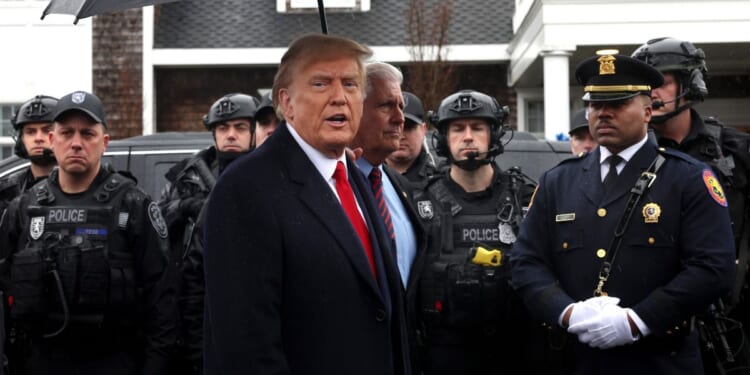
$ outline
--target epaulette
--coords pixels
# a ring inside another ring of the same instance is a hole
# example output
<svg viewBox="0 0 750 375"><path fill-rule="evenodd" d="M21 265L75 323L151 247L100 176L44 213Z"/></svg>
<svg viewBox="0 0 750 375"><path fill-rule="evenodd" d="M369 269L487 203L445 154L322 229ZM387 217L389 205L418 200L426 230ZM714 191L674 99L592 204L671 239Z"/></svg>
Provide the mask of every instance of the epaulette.
<svg viewBox="0 0 750 375"><path fill-rule="evenodd" d="M579 162L584 160L592 154L591 152L587 153L583 152L576 155L571 156L573 157L566 158L562 160L554 167L553 168L569 163Z"/></svg>
<svg viewBox="0 0 750 375"><path fill-rule="evenodd" d="M703 163L688 154L682 152L671 148L658 147L658 152L663 155L666 156L678 158L691 164L695 164L698 165Z"/></svg>

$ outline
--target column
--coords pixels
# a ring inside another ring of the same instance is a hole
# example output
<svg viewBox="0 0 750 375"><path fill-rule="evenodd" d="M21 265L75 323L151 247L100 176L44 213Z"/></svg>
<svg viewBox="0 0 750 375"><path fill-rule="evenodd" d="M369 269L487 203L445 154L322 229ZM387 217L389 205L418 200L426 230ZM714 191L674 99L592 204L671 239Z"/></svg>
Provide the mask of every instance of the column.
<svg viewBox="0 0 750 375"><path fill-rule="evenodd" d="M560 50L548 50L541 53L543 60L543 76L544 96L545 136L546 140L556 140L559 133L563 133L566 137L569 129L570 109L569 86L569 58L572 51Z"/></svg>

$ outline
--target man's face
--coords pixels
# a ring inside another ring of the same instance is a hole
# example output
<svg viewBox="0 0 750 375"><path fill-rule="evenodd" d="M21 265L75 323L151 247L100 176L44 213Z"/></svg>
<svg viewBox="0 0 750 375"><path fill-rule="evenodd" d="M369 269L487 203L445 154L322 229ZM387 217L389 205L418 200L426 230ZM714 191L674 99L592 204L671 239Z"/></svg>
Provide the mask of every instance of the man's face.
<svg viewBox="0 0 750 375"><path fill-rule="evenodd" d="M365 99L361 125L355 137L354 144L363 148L363 156L373 164L381 164L388 155L399 148L399 141L402 135L405 118L403 113L404 103L403 96L398 82L382 79L373 79L371 90Z"/></svg>
<svg viewBox="0 0 750 375"><path fill-rule="evenodd" d="M259 147L275 130L277 126L279 121L274 111L270 110L266 110L261 114L256 116L256 147Z"/></svg>
<svg viewBox="0 0 750 375"><path fill-rule="evenodd" d="M214 128L217 150L221 152L246 152L250 150L251 143L252 139L251 124L250 120L246 119L234 119L219 123Z"/></svg>
<svg viewBox="0 0 750 375"><path fill-rule="evenodd" d="M50 140L49 133L52 129L53 123L44 122L42 123L29 123L24 125L21 130L22 141L30 157L39 156L43 155L43 151L50 148Z"/></svg>
<svg viewBox="0 0 750 375"><path fill-rule="evenodd" d="M92 118L81 112L74 112L67 115L54 125L53 131L49 133L50 144L61 172L73 175L82 175L95 174L99 172L101 158L109 141L109 135L104 133L103 125L95 122Z"/></svg>
<svg viewBox="0 0 750 375"><path fill-rule="evenodd" d="M584 127L576 130L570 135L570 145L572 154L577 155L581 154L583 152L587 153L594 149L597 145L588 128Z"/></svg>
<svg viewBox="0 0 750 375"><path fill-rule="evenodd" d="M678 85L674 73L668 73L664 73L664 84L658 88L652 89L651 99L655 101L657 100L667 104L657 109L653 109L653 115L657 116L666 114L673 111L682 103L684 99L673 101L679 93L677 93Z"/></svg>
<svg viewBox="0 0 750 375"><path fill-rule="evenodd" d="M313 147L330 158L336 158L342 155L347 145L351 142L359 127L363 109L363 73L355 58L343 57L330 60L313 62L296 73L290 86L279 90L279 99L285 117L303 139Z"/></svg>
<svg viewBox="0 0 750 375"><path fill-rule="evenodd" d="M489 150L490 126L486 120L477 118L468 118L466 119L456 119L449 123L447 131L447 137L450 150L453 159L458 161L468 159L468 153L478 153L477 158L483 158Z"/></svg>
<svg viewBox="0 0 750 375"><path fill-rule="evenodd" d="M612 153L617 153L640 141L646 136L647 126L651 118L652 112L649 98L643 95L639 95L625 100L606 102L588 102L588 111L589 129L595 140L601 145L607 147Z"/></svg>
<svg viewBox="0 0 750 375"><path fill-rule="evenodd" d="M424 137L426 133L426 126L423 124L417 124L410 120L406 120L399 143L398 149L389 155L388 159L403 163L415 160L420 154Z"/></svg>

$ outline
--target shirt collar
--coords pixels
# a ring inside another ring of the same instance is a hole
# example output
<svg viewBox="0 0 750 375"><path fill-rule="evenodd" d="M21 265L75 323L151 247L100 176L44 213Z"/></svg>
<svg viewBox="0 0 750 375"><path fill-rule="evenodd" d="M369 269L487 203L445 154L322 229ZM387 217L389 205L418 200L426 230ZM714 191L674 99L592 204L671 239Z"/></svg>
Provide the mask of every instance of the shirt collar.
<svg viewBox="0 0 750 375"><path fill-rule="evenodd" d="M619 156L623 159L625 163L629 162L629 161L634 155L648 140L647 134L642 140L637 143L630 146L625 149L617 154ZM612 154L607 148L603 146L599 146L600 152L600 164L604 163L605 160Z"/></svg>
<svg viewBox="0 0 750 375"><path fill-rule="evenodd" d="M327 181L332 178L338 161L342 161L346 169L347 166L345 152L335 159L331 159L319 151L309 144L299 135L291 124L287 122L286 126L292 136L302 149L303 151L314 165L323 178Z"/></svg>

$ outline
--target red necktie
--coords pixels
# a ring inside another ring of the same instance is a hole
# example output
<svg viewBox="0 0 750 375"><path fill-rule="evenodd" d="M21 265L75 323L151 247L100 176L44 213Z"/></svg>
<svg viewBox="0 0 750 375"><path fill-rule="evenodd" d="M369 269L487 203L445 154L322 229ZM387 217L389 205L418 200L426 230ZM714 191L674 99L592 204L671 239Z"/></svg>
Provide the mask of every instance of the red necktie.
<svg viewBox="0 0 750 375"><path fill-rule="evenodd" d="M357 233L366 253L373 275L376 275L375 266L373 256L372 246L370 241L369 232L365 222L357 207L356 200L348 180L345 166L340 160L337 164L333 177L336 183L336 190L342 205L352 225Z"/></svg>
<svg viewBox="0 0 750 375"><path fill-rule="evenodd" d="M391 240L395 240L395 234L392 219L383 193L382 174L379 168L376 167L371 170L369 177L379 213L386 227Z"/></svg>

